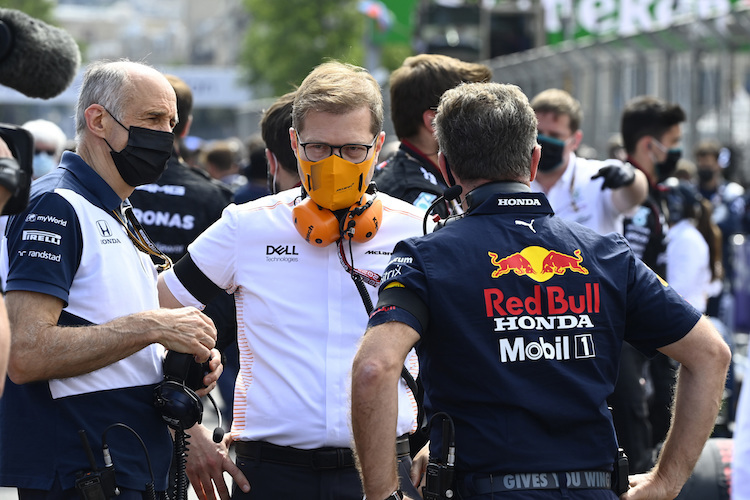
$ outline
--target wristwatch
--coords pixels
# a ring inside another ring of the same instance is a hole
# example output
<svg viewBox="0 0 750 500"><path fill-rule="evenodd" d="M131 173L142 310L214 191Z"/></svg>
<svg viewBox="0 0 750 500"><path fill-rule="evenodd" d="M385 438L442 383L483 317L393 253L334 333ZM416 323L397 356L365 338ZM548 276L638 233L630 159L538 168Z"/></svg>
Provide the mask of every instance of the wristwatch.
<svg viewBox="0 0 750 500"><path fill-rule="evenodd" d="M402 500L404 497L403 493L400 489L396 489L392 494L388 496L385 500Z"/></svg>

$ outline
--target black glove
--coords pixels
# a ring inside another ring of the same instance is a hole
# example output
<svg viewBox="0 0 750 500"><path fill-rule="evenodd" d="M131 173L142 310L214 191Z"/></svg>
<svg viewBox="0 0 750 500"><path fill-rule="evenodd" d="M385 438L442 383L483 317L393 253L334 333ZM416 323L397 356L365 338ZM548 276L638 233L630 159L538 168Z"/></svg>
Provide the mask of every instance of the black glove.
<svg viewBox="0 0 750 500"><path fill-rule="evenodd" d="M606 165L599 169L598 173L591 177L592 180L598 178L603 178L602 190L606 188L613 189L617 189L622 187L631 185L635 179L635 169L631 164L612 159L613 160L607 160Z"/></svg>

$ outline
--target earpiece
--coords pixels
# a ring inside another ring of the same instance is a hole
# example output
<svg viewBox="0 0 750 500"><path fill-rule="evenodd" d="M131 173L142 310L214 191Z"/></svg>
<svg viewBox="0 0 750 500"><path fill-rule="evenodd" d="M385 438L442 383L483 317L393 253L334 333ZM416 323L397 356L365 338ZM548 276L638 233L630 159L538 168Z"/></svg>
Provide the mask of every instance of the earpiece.
<svg viewBox="0 0 750 500"><path fill-rule="evenodd" d="M320 207L311 198L307 198L293 208L292 213L294 224L300 235L309 243L315 246L321 247L325 247L337 241L340 237L340 228L339 223L334 214L330 210Z"/></svg>

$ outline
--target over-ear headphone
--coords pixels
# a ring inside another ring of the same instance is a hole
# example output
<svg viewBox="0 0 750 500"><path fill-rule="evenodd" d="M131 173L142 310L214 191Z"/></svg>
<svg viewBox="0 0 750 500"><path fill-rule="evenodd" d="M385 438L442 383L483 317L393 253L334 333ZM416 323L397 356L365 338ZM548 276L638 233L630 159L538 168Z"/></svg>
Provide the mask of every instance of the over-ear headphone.
<svg viewBox="0 0 750 500"><path fill-rule="evenodd" d="M372 239L379 229L382 219L382 202L372 193L370 199L363 204L361 200L347 210L340 221L331 210L319 206L310 198L306 198L293 208L292 214L295 227L301 236L310 244L320 247L325 247L345 236L359 243L363 243Z"/></svg>
<svg viewBox="0 0 750 500"><path fill-rule="evenodd" d="M203 405L195 391L204 387L203 378L209 370L209 362L197 363L191 354L181 353L169 350L164 359L164 380L155 389L153 395L153 404L161 413L163 419L173 430L183 430L191 428L198 423L202 423ZM224 433L222 426L222 415L209 393L207 396L216 409L219 424L213 434L213 440L217 443L222 440Z"/></svg>
<svg viewBox="0 0 750 500"><path fill-rule="evenodd" d="M154 405L161 413L163 420L172 428L176 430L183 430L191 428L196 424L202 422L203 406L201 401L195 392L184 384L173 380L164 380L154 389Z"/></svg>

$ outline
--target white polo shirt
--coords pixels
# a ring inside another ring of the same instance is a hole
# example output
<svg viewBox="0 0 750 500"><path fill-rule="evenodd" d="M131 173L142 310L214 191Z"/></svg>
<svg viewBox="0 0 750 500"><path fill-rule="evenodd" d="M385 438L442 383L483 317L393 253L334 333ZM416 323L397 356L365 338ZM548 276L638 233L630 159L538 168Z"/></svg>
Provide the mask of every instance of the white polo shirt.
<svg viewBox="0 0 750 500"><path fill-rule="evenodd" d="M702 313L705 313L711 286L711 277L709 247L704 238L690 219L684 219L669 228L666 238L667 247L666 254L666 281L691 304Z"/></svg>
<svg viewBox="0 0 750 500"><path fill-rule="evenodd" d="M351 276L343 268L336 243L323 248L308 244L293 226L292 209L301 190L294 189L239 205L230 205L219 220L188 246L188 253L200 271L217 286L236 295L240 368L235 388L232 436L234 440L260 440L279 445L310 449L327 446L350 447L352 439L350 424L350 382L353 357L366 328L368 315ZM358 269L382 274L397 241L422 234L422 210L379 192L383 207L382 223L376 236L366 244L353 243L343 245L347 261ZM406 385L400 381L397 436L416 429L416 403ZM171 270L164 274L166 285L183 305L201 306ZM418 370L416 355L412 350L405 363L415 377ZM366 284L373 305L377 301L377 288Z"/></svg>
<svg viewBox="0 0 750 500"><path fill-rule="evenodd" d="M602 161L580 158L571 152L569 162L564 173L546 194L548 200L556 215L564 219L579 223L596 231L600 234L615 232L622 234L623 230L623 215L618 212L612 201L612 191L608 189L601 190L603 178L591 179L606 163ZM532 181L531 190L539 192L543 192L542 186L536 181Z"/></svg>

